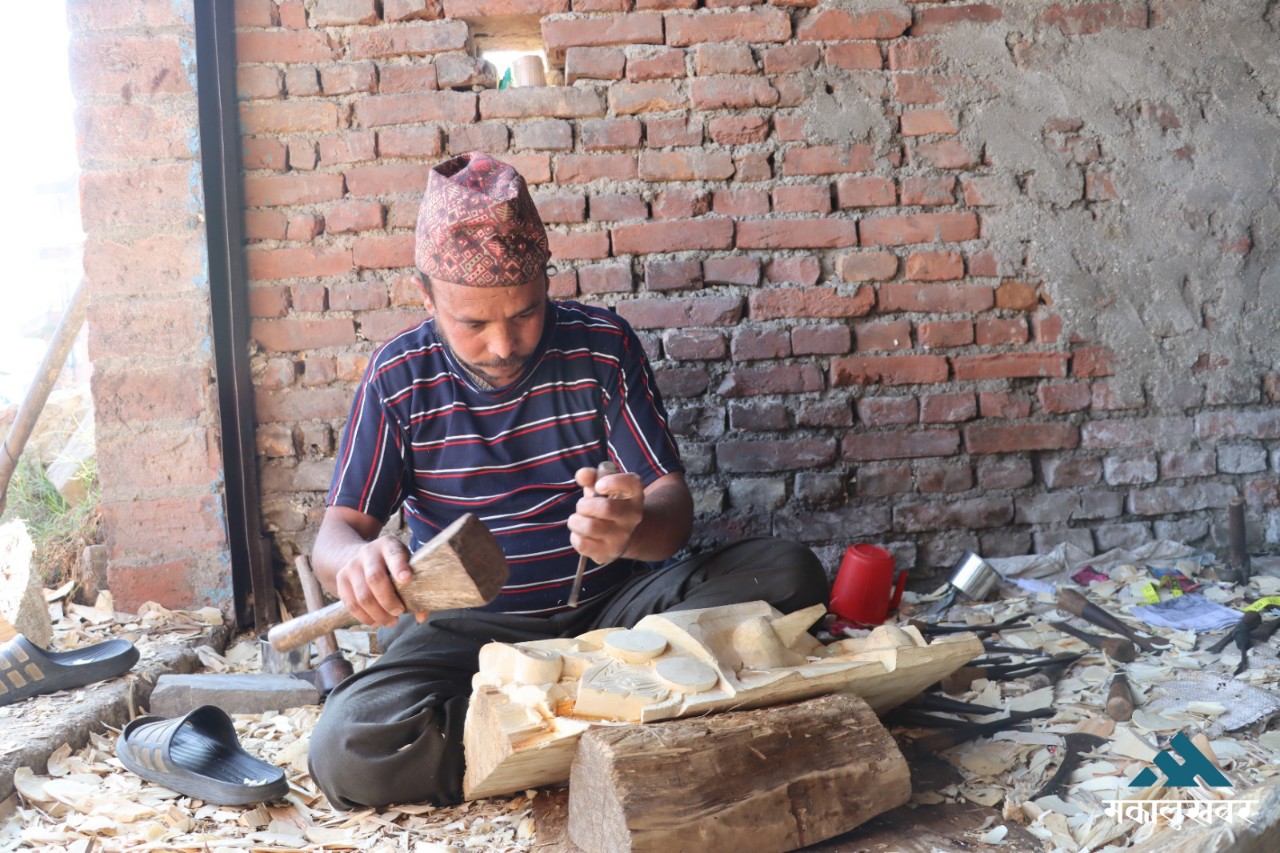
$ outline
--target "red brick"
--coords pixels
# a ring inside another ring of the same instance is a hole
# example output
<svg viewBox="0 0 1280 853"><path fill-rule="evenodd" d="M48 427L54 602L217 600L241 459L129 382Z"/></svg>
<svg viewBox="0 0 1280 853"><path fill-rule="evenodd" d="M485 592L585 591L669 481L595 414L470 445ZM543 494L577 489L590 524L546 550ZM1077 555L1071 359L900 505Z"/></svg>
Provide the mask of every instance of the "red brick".
<svg viewBox="0 0 1280 853"><path fill-rule="evenodd" d="M686 63L686 52L682 49L658 49L645 55L629 57L626 72L627 80L644 81L658 79L682 78L687 76Z"/></svg>
<svg viewBox="0 0 1280 853"><path fill-rule="evenodd" d="M366 97L356 101L354 117L356 124L366 127L378 127L387 125L412 124L428 121L445 121L459 123L469 123L477 120L477 98L474 93L446 91L408 94L383 94Z"/></svg>
<svg viewBox="0 0 1280 853"><path fill-rule="evenodd" d="M828 66L851 70L880 70L883 64L879 45L874 42L844 42L826 46L825 57Z"/></svg>
<svg viewBox="0 0 1280 853"><path fill-rule="evenodd" d="M265 99L279 98L283 93L281 72L278 68L266 66L249 66L237 68L236 74L237 86L237 96L242 100Z"/></svg>
<svg viewBox="0 0 1280 853"><path fill-rule="evenodd" d="M367 235L357 237L352 246L352 256L356 267L362 269L390 269L413 266L414 234L396 234L394 235Z"/></svg>
<svg viewBox="0 0 1280 853"><path fill-rule="evenodd" d="M368 196L421 195L426 185L427 177L431 167L427 164L415 163L391 163L371 166L363 166L347 169L345 173L348 194L352 196Z"/></svg>
<svg viewBox="0 0 1280 853"><path fill-rule="evenodd" d="M867 207L894 206L897 202L895 185L891 178L875 177L846 177L839 180L836 185L838 206L842 209Z"/></svg>
<svg viewBox="0 0 1280 853"><path fill-rule="evenodd" d="M1038 288L1034 285L1012 280L1006 280L997 287L995 293L997 308L1018 311L1033 311L1038 307L1039 301Z"/></svg>
<svg viewBox="0 0 1280 853"><path fill-rule="evenodd" d="M978 395L979 411L982 417L1021 420L1029 417L1032 409L1032 402L1028 395L1020 392L990 391L982 391Z"/></svg>
<svg viewBox="0 0 1280 853"><path fill-rule="evenodd" d="M959 242L978 238L978 220L976 215L971 213L935 213L880 217L861 220L859 225L863 245L900 245L931 242Z"/></svg>
<svg viewBox="0 0 1280 853"><path fill-rule="evenodd" d="M622 80L626 63L626 55L621 49L615 48L573 47L566 51L564 67L565 85L571 86L577 79L588 79Z"/></svg>
<svg viewBox="0 0 1280 853"><path fill-rule="evenodd" d="M929 384L946 382L949 374L947 360L944 356L924 355L905 355L901 356L853 356L831 359L831 381L833 386L880 384L884 385Z"/></svg>
<svg viewBox="0 0 1280 853"><path fill-rule="evenodd" d="M823 218L822 219L747 221L737 223L736 243L738 248L765 249L796 248L837 248L857 245L857 229L855 221Z"/></svg>
<svg viewBox="0 0 1280 853"><path fill-rule="evenodd" d="M855 327L856 350L860 352L890 350L907 350L912 348L911 325L908 321L880 321L860 324Z"/></svg>
<svg viewBox="0 0 1280 853"><path fill-rule="evenodd" d="M708 132L712 141L725 145L753 144L765 141L768 137L770 130L769 121L765 116L751 115L714 117L707 125Z"/></svg>
<svg viewBox="0 0 1280 853"><path fill-rule="evenodd" d="M974 486L974 474L972 466L962 463L942 463L932 462L918 467L916 474L917 490L922 493L953 493L967 491ZM961 507L961 511L970 511L973 506ZM947 508L953 512L956 508L954 504Z"/></svg>
<svg viewBox="0 0 1280 853"><path fill-rule="evenodd" d="M868 253L863 252L842 255L838 262L839 274L842 280L850 282L873 281L892 279L897 274L898 258L893 254L882 252Z"/></svg>
<svg viewBox="0 0 1280 853"><path fill-rule="evenodd" d="M90 306L87 319L89 359L97 359L107 356L124 359L144 356L148 359L195 356L202 344L207 346L209 338L209 310L207 302L192 298L187 290L173 298L155 299L132 299Z"/></svg>
<svg viewBox="0 0 1280 853"><path fill-rule="evenodd" d="M880 312L894 312L899 311L937 313L964 313L988 310L992 305L992 291L988 285L937 284L906 282L885 284L880 287L878 308Z"/></svg>
<svg viewBox="0 0 1280 853"><path fill-rule="evenodd" d="M240 103L240 129L243 134L286 133L333 130L339 127L339 112L336 104L319 101L275 101L259 102Z"/></svg>
<svg viewBox="0 0 1280 853"><path fill-rule="evenodd" d="M147 104L114 104L107 105L80 105L75 116L76 135L80 142L81 161L112 162L165 159L193 159L196 153L187 132L191 120L184 114L171 114Z"/></svg>
<svg viewBox="0 0 1280 853"><path fill-rule="evenodd" d="M537 196L533 198L541 219L547 224L568 224L584 222L586 218L586 198L581 194L565 194L549 196Z"/></svg>
<svg viewBox="0 0 1280 853"><path fill-rule="evenodd" d="M894 71L903 71L923 69L933 67L935 63L935 41L919 38L913 38L894 42L889 45L888 58L888 69Z"/></svg>
<svg viewBox="0 0 1280 853"><path fill-rule="evenodd" d="M414 57L424 56L451 51L463 51L467 49L469 34L466 23L459 20L442 20L396 26L353 31L348 42L348 54L350 59L378 59L403 56Z"/></svg>
<svg viewBox="0 0 1280 853"><path fill-rule="evenodd" d="M637 176L635 155L621 154L595 154L589 155L564 154L555 157L555 181L560 184L584 183L603 178L614 180L631 180Z"/></svg>
<svg viewBox="0 0 1280 853"><path fill-rule="evenodd" d="M378 64L378 91L384 94L405 94L439 89L437 70L433 64L398 65Z"/></svg>
<svg viewBox="0 0 1280 853"><path fill-rule="evenodd" d="M780 213L828 213L831 209L831 190L828 184L819 185L797 185L776 187L773 192L773 210Z"/></svg>
<svg viewBox="0 0 1280 853"><path fill-rule="evenodd" d="M942 32L957 23L990 23L1001 20L1002 16L1001 10L993 6L985 4L967 4L921 9L909 34L913 36L930 35Z"/></svg>
<svg viewBox="0 0 1280 853"><path fill-rule="evenodd" d="M769 196L766 191L754 189L731 189L729 190L717 190L713 195L713 209L718 213L730 216L749 216L769 213Z"/></svg>
<svg viewBox="0 0 1280 853"><path fill-rule="evenodd" d="M1062 414L1087 409L1091 401L1091 391L1089 383L1069 383L1065 384L1042 385L1037 388L1037 394L1042 408L1045 412L1053 414Z"/></svg>
<svg viewBox="0 0 1280 853"><path fill-rule="evenodd" d="M1016 424L976 424L964 428L964 440L967 451L973 454L1007 453L1046 450L1071 449L1079 446L1080 434L1075 425L1060 423L1020 423Z"/></svg>
<svg viewBox="0 0 1280 853"><path fill-rule="evenodd" d="M784 364L764 367L732 368L715 391L719 396L730 398L761 395L811 392L824 390L822 376L817 367L811 364Z"/></svg>
<svg viewBox="0 0 1280 853"><path fill-rule="evenodd" d="M973 207L1002 205L1011 203L1018 193L1008 178L1003 176L979 176L966 179L963 183L964 200L967 205Z"/></svg>
<svg viewBox="0 0 1280 853"><path fill-rule="evenodd" d="M1057 315L1041 316L1037 315L1032 317L1032 326L1036 342L1049 344L1056 343L1060 338L1063 322L1061 316Z"/></svg>
<svg viewBox="0 0 1280 853"><path fill-rule="evenodd" d="M649 211L644 200L638 196L626 194L607 194L591 197L589 204L591 221L617 221L631 219L648 219Z"/></svg>
<svg viewBox="0 0 1280 853"><path fill-rule="evenodd" d="M652 222L618 226L612 229L614 252L618 254L639 254L693 250L729 249L733 242L733 221L722 216L704 219Z"/></svg>
<svg viewBox="0 0 1280 853"><path fill-rule="evenodd" d="M271 209L259 209L244 211L245 238L249 240L284 240L286 235L288 218L282 211Z"/></svg>
<svg viewBox="0 0 1280 853"><path fill-rule="evenodd" d="M807 139L808 133L807 129L808 125L806 117L802 115L777 115L774 120L778 142L801 142Z"/></svg>
<svg viewBox="0 0 1280 853"><path fill-rule="evenodd" d="M848 172L866 172L874 170L875 166L873 153L868 145L852 145L846 151L834 146L792 147L783 154L782 172L783 176L836 174Z"/></svg>
<svg viewBox="0 0 1280 853"><path fill-rule="evenodd" d="M954 176L927 177L919 176L903 177L901 191L901 204L905 206L928 206L951 205L955 203L954 189L956 180Z"/></svg>
<svg viewBox="0 0 1280 853"><path fill-rule="evenodd" d="M998 274L998 268L995 253L989 250L969 254L967 258L968 274L973 277L992 277Z"/></svg>
<svg viewBox="0 0 1280 853"><path fill-rule="evenodd" d="M709 258L703 261L703 281L709 285L724 284L747 286L756 286L760 279L760 261L756 258L737 256Z"/></svg>
<svg viewBox="0 0 1280 853"><path fill-rule="evenodd" d="M909 104L935 104L942 101L943 97L938 88L943 79L936 75L927 73L905 72L893 76L892 81L894 98L900 103Z"/></svg>
<svg viewBox="0 0 1280 853"><path fill-rule="evenodd" d="M285 87L287 94L291 97L315 96L321 94L318 70L313 66L290 66L285 69Z"/></svg>
<svg viewBox="0 0 1280 853"><path fill-rule="evenodd" d="M509 144L509 130L507 124L502 122L485 122L480 124L449 129L447 133L447 149L450 154L456 155L476 151L484 151L492 155L500 155L507 151Z"/></svg>
<svg viewBox="0 0 1280 853"><path fill-rule="evenodd" d="M957 423L974 419L977 415L977 405L975 395L971 392L926 395L920 398L920 420L924 423Z"/></svg>
<svg viewBox="0 0 1280 853"><path fill-rule="evenodd" d="M297 248L263 249L250 247L246 252L248 274L251 279L263 280L341 275L350 272L354 269L350 250L339 247L320 247L306 246Z"/></svg>
<svg viewBox="0 0 1280 853"><path fill-rule="evenodd" d="M551 159L549 155L532 153L509 153L503 156L503 160L525 178L526 183L531 186L551 182Z"/></svg>
<svg viewBox="0 0 1280 853"><path fill-rule="evenodd" d="M372 92L377 88L377 77L374 64L366 62L344 63L319 67L320 82L322 91L330 95Z"/></svg>
<svg viewBox="0 0 1280 853"><path fill-rule="evenodd" d="M1027 378L1066 377L1068 356L1058 353L1002 353L998 354L982 354L952 357L958 381L1002 378Z"/></svg>
<svg viewBox="0 0 1280 853"><path fill-rule="evenodd" d="M175 223L186 222L194 210L200 209L200 202L193 195L199 179L193 163L136 166L122 171L87 171L81 174L80 190L81 224L88 233L98 228L129 226L137 228L171 228Z"/></svg>
<svg viewBox="0 0 1280 853"><path fill-rule="evenodd" d="M125 4L121 6L100 3L95 0L70 0L66 4L67 23L71 31L76 34L91 31L173 26L190 27L190 10L171 7L165 4ZM237 26L251 27L256 26L268 27L273 25L271 19L272 4L265 1L235 0L234 15Z"/></svg>
<svg viewBox="0 0 1280 853"><path fill-rule="evenodd" d="M791 354L790 345L790 337L786 330L750 328L740 329L734 332L731 342L731 354L733 362L769 359L785 358Z"/></svg>
<svg viewBox="0 0 1280 853"><path fill-rule="evenodd" d="M748 109L756 107L771 107L779 104L780 97L778 92L766 77L723 76L707 78L697 78L690 83L690 99L695 110Z"/></svg>
<svg viewBox="0 0 1280 853"><path fill-rule="evenodd" d="M340 203L329 208L325 215L325 231L332 234L360 231L383 228L384 212L382 205L377 202L348 201Z"/></svg>
<svg viewBox="0 0 1280 853"><path fill-rule="evenodd" d="M734 174L734 165L729 155L723 152L667 152L645 151L638 156L638 177L650 181L717 181L726 180Z"/></svg>
<svg viewBox="0 0 1280 853"><path fill-rule="evenodd" d="M147 369L137 368L124 372L95 371L92 378L93 391L100 401L95 410L98 424L108 426L136 426L147 421L192 420L199 418L211 402L209 398L210 386L206 378L187 364Z"/></svg>
<svg viewBox="0 0 1280 853"><path fill-rule="evenodd" d="M701 367L660 367L654 371L659 390L665 398L697 397L705 394L710 382L710 377L705 368Z"/></svg>
<svg viewBox="0 0 1280 853"><path fill-rule="evenodd" d="M801 24L796 35L797 41L840 41L864 39L891 39L902 35L911 24L911 13L904 8L887 8L860 13L829 9L807 16Z"/></svg>
<svg viewBox="0 0 1280 853"><path fill-rule="evenodd" d="M349 318L319 318L309 319L288 318L276 320L268 319L253 320L250 329L250 337L267 352L294 352L327 347L349 346L356 342L354 322Z"/></svg>
<svg viewBox="0 0 1280 853"><path fill-rule="evenodd" d="M609 236L607 231L595 231L593 232L578 232L566 234L551 232L548 237L552 258L556 260L597 259L609 257ZM579 285L582 288L582 278L580 270Z"/></svg>
<svg viewBox="0 0 1280 853"><path fill-rule="evenodd" d="M1026 321L1022 318L1002 319L985 318L975 321L976 343L981 346L1019 345L1027 342L1029 335Z"/></svg>
<svg viewBox="0 0 1280 853"><path fill-rule="evenodd" d="M974 329L973 322L968 320L958 320L956 321L942 321L922 322L917 325L917 335L921 347L928 349L950 348L971 345L974 341Z"/></svg>
<svg viewBox="0 0 1280 853"><path fill-rule="evenodd" d="M289 64L332 61L339 58L340 50L327 33L310 30L301 31L270 30L266 31L240 31L235 36L237 62L242 64L255 63L278 63Z"/></svg>
<svg viewBox="0 0 1280 853"><path fill-rule="evenodd" d="M288 147L288 157L290 169L295 173L305 171L313 171L318 163L318 156L315 143L308 139L296 139L290 141Z"/></svg>
<svg viewBox="0 0 1280 853"><path fill-rule="evenodd" d="M387 288L383 282L377 280L334 284L329 289L329 309L333 311L367 311L383 309L389 306L389 297ZM312 366L313 359L309 359L305 369L304 384L323 384L333 380L337 376L325 376L324 383L312 383L319 371Z"/></svg>
<svg viewBox="0 0 1280 853"><path fill-rule="evenodd" d="M499 90L486 90L479 93L480 116L485 119L498 119L548 117L567 119L604 116L606 111L604 99L596 90L585 88L544 86Z"/></svg>
<svg viewBox="0 0 1280 853"><path fill-rule="evenodd" d="M322 27L375 24L379 22L379 14L374 0L316 0L310 16L310 22L313 27Z"/></svg>
<svg viewBox="0 0 1280 853"><path fill-rule="evenodd" d="M790 288L783 287L756 291L750 294L750 314L753 319L762 320L792 317L819 318L856 317L867 315L874 304L874 295L870 288L860 287L851 295L844 295L834 288L814 287Z"/></svg>
<svg viewBox="0 0 1280 853"><path fill-rule="evenodd" d="M904 278L920 281L939 281L961 279L964 275L964 266L962 256L957 252L911 252L906 259L904 269Z"/></svg>
<svg viewBox="0 0 1280 853"><path fill-rule="evenodd" d="M988 496L947 502L935 501L918 504L894 506L894 528L908 532L917 532L948 529L971 530L998 527L1002 528L1014 521L1014 506L1010 497Z"/></svg>
<svg viewBox="0 0 1280 853"><path fill-rule="evenodd" d="M663 336L664 350L669 357L678 360L721 360L728 353L724 333L707 330L693 329L666 332Z"/></svg>
<svg viewBox="0 0 1280 853"><path fill-rule="evenodd" d="M1095 449L1134 448L1153 447L1157 442L1164 446L1189 448L1196 436L1203 442L1213 443L1223 438L1280 438L1280 413L1261 412L1239 413L1203 413L1195 419L1195 431L1193 435L1191 418L1184 417L1155 417L1088 421L1082 427L1083 447ZM1263 428L1239 430L1246 426Z"/></svg>
<svg viewBox="0 0 1280 853"><path fill-rule="evenodd" d="M914 397L864 397L856 401L857 418L868 427L874 428L897 425L915 423L918 416L918 403Z"/></svg>
<svg viewBox="0 0 1280 853"><path fill-rule="evenodd" d="M518 15L546 15L570 12L570 0L443 0L443 15L449 18L466 18L470 19Z"/></svg>
<svg viewBox="0 0 1280 853"><path fill-rule="evenodd" d="M636 13L574 19L546 20L542 22L543 41L548 52L555 53L576 46L605 46L629 44L663 44L663 17L659 13Z"/></svg>
<svg viewBox="0 0 1280 853"><path fill-rule="evenodd" d="M1113 354L1105 347L1083 347L1075 350L1072 356L1072 374L1079 377L1096 377L1109 376L1113 374L1112 365Z"/></svg>
<svg viewBox="0 0 1280 853"><path fill-rule="evenodd" d="M512 146L518 149L535 149L567 151L573 148L573 124L567 120L548 119L539 121L523 122L512 127L513 139Z"/></svg>
<svg viewBox="0 0 1280 853"><path fill-rule="evenodd" d="M293 241L308 242L314 239L322 231L323 219L313 214L295 214L289 218L286 235L288 240Z"/></svg>
<svg viewBox="0 0 1280 853"><path fill-rule="evenodd" d="M700 189L675 188L660 191L654 199L651 206L653 219L689 219L707 214L711 208L710 193Z"/></svg>
<svg viewBox="0 0 1280 853"><path fill-rule="evenodd" d="M631 299L620 301L615 310L632 325L640 329L663 328L683 328L703 326L735 326L741 321L743 314L743 301L740 297L718 296L699 296L684 298L659 297Z"/></svg>
<svg viewBox="0 0 1280 853"><path fill-rule="evenodd" d="M441 154L443 149L441 128L435 127L389 127L377 130L377 144L379 156L383 158L435 157Z"/></svg>
<svg viewBox="0 0 1280 853"><path fill-rule="evenodd" d="M979 161L978 155L971 151L960 141L953 139L946 139L938 141L917 142L909 149L912 153L911 164L942 169L965 169L974 167Z"/></svg>
<svg viewBox="0 0 1280 853"><path fill-rule="evenodd" d="M805 469L828 466L835 458L836 448L834 440L818 438L803 439L735 441L721 440L716 444L716 459L721 470L730 473L748 473Z"/></svg>
<svg viewBox="0 0 1280 853"><path fill-rule="evenodd" d="M1096 458L1068 456L1070 457L1041 458L1041 469L1047 486L1052 489L1070 488L1076 486L1092 485L1100 480L1102 475L1102 461Z"/></svg>
<svg viewBox="0 0 1280 853"><path fill-rule="evenodd" d="M694 54L695 73L702 76L733 74L754 74L758 71L750 47L742 43L723 43L721 44L702 44L697 47Z"/></svg>
<svg viewBox="0 0 1280 853"><path fill-rule="evenodd" d="M818 46L809 44L794 44L764 49L763 54L764 73L770 75L791 73L812 69L816 66L821 56Z"/></svg>
<svg viewBox="0 0 1280 853"><path fill-rule="evenodd" d="M924 430L846 434L841 442L841 458L847 462L875 461L889 459L951 456L958 452L961 439L957 430L946 428L935 428Z"/></svg>
<svg viewBox="0 0 1280 853"><path fill-rule="evenodd" d="M703 284L701 263L697 261L651 261L645 262L645 287L651 291L661 291L699 287Z"/></svg>
<svg viewBox="0 0 1280 853"><path fill-rule="evenodd" d="M1096 171L1090 171L1086 173L1085 198L1090 201L1108 201L1118 198L1118 193L1109 174Z"/></svg>
<svg viewBox="0 0 1280 853"><path fill-rule="evenodd" d="M1064 35L1084 35L1095 34L1107 28L1145 29L1147 25L1147 10L1144 4L1125 4L1110 2L1106 3L1091 3L1070 7L1054 4L1039 16L1038 22L1058 27Z"/></svg>
<svg viewBox="0 0 1280 853"><path fill-rule="evenodd" d="M704 123L700 115L688 118L650 119L645 121L647 144L652 148L702 145Z"/></svg>
<svg viewBox="0 0 1280 853"><path fill-rule="evenodd" d="M817 257L811 256L791 256L771 259L765 264L765 276L770 283L793 283L809 286L816 284L821 275L821 264Z"/></svg>
<svg viewBox="0 0 1280 853"><path fill-rule="evenodd" d="M630 292L634 289L630 265L598 265L578 267L579 286L582 293L605 293Z"/></svg>
<svg viewBox="0 0 1280 853"><path fill-rule="evenodd" d="M281 26L290 30L307 30L306 10L302 0L278 0L277 4Z"/></svg>
<svg viewBox="0 0 1280 853"><path fill-rule="evenodd" d="M757 10L716 14L671 14L666 16L666 43L672 46L685 47L706 42L731 42L750 43L769 42L778 43L788 41L791 36L791 19L789 14L780 9L762 9Z"/></svg>
<svg viewBox="0 0 1280 853"><path fill-rule="evenodd" d="M327 135L320 138L318 145L320 162L326 166L368 161L375 159L377 155L375 133L371 131L353 132Z"/></svg>
<svg viewBox="0 0 1280 853"><path fill-rule="evenodd" d="M901 132L903 136L918 136L938 134L954 134L958 132L954 122L949 112L941 109L917 109L902 113L900 118Z"/></svg>
<svg viewBox="0 0 1280 853"><path fill-rule="evenodd" d="M848 325L835 324L831 325L796 326L791 329L791 347L794 355L836 355L848 353L851 348L851 333Z"/></svg>

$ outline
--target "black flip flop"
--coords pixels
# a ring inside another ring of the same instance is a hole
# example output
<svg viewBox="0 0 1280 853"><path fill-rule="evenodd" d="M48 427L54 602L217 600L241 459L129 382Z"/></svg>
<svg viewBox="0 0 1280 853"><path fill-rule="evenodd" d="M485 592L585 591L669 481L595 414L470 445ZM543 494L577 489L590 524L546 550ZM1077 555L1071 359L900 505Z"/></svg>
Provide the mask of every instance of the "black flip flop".
<svg viewBox="0 0 1280 853"><path fill-rule="evenodd" d="M181 717L169 719L153 716L138 717L126 725L117 741L116 755L125 767L144 779L182 794L220 805L243 805L282 798L289 789L283 770L246 753L239 744L231 718L217 706L203 705Z"/></svg>
<svg viewBox="0 0 1280 853"><path fill-rule="evenodd" d="M129 670L139 660L139 653L132 643L122 639L113 639L78 649L63 651L48 651L34 644L20 634L0 645L0 707L37 695L78 687L117 676Z"/></svg>

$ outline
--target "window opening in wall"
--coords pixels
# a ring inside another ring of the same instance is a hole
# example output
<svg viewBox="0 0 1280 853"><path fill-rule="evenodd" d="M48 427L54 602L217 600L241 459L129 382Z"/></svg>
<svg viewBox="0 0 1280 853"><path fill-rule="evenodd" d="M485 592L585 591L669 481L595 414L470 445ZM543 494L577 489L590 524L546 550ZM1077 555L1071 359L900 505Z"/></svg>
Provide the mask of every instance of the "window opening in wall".
<svg viewBox="0 0 1280 853"><path fill-rule="evenodd" d="M544 50L533 51L513 50L491 50L481 53L482 58L495 66L499 89L516 88L548 85L546 69L546 55Z"/></svg>
<svg viewBox="0 0 1280 853"><path fill-rule="evenodd" d="M468 24L477 55L495 67L498 88L517 88L525 86L562 85L563 62L548 57L542 37L540 15L500 15L470 18L462 17Z"/></svg>

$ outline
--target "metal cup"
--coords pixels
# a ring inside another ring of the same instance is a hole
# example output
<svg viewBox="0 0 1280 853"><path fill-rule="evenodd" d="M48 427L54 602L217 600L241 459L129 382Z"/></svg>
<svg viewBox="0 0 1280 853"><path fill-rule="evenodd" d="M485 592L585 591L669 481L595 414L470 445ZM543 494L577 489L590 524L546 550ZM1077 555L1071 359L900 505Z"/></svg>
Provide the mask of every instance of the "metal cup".
<svg viewBox="0 0 1280 853"><path fill-rule="evenodd" d="M995 586L1000 577L994 568L981 557L967 550L956 563L948 582L967 598L977 601L983 600Z"/></svg>

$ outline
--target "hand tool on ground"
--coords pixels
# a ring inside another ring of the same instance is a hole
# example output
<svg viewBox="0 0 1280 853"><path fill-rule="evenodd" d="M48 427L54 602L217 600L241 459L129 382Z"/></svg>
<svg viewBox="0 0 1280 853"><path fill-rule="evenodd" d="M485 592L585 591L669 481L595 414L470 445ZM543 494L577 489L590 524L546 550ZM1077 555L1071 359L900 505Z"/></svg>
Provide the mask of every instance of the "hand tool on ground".
<svg viewBox="0 0 1280 853"><path fill-rule="evenodd" d="M1126 663L1136 660L1137 654L1136 648L1133 642L1121 637L1108 637L1084 631L1074 627L1065 622L1054 621L1048 623L1058 630L1082 640L1091 646L1103 651L1114 660Z"/></svg>
<svg viewBox="0 0 1280 853"><path fill-rule="evenodd" d="M1126 675L1118 672L1113 678L1106 702L1106 710L1108 715L1117 722L1128 722L1132 717L1134 704L1131 689Z"/></svg>
<svg viewBox="0 0 1280 853"><path fill-rule="evenodd" d="M1257 611L1245 611L1241 618L1226 635L1209 647L1208 651L1215 653L1221 652L1233 640L1241 652L1241 659L1234 673L1238 675L1247 668L1247 654L1252 641L1251 632L1261 624L1261 614Z"/></svg>
<svg viewBox="0 0 1280 853"><path fill-rule="evenodd" d="M1236 581L1241 585L1248 585L1251 573L1251 561L1247 549L1247 543L1245 519L1245 501L1239 497L1232 497L1228 503L1229 553L1227 565L1234 572Z"/></svg>
<svg viewBox="0 0 1280 853"><path fill-rule="evenodd" d="M984 640L983 645L984 650L988 652L999 653L1004 653L1024 655L1041 655L1044 653L1042 648L1020 648Z"/></svg>
<svg viewBox="0 0 1280 853"><path fill-rule="evenodd" d="M574 580L567 603L569 607L577 607L587 561L586 555L581 555L578 564ZM597 466L597 479L610 475L619 473L620 470L616 464L606 459ZM584 491L585 497L591 497L595 494L591 487L585 487Z"/></svg>
<svg viewBox="0 0 1280 853"><path fill-rule="evenodd" d="M1266 621L1261 624L1256 628L1252 630L1250 636L1255 644L1263 644L1267 643L1280 627L1280 616L1278 618Z"/></svg>
<svg viewBox="0 0 1280 853"><path fill-rule="evenodd" d="M962 728L974 724L969 720L940 716L905 707L900 706L887 713L885 720L887 724L917 728L946 729Z"/></svg>
<svg viewBox="0 0 1280 853"><path fill-rule="evenodd" d="M985 678L989 680L1009 680L1031 676L1042 670L1055 669L1058 676L1065 667L1080 659L1083 655L1076 653L1063 653L1051 657L1036 660L990 666L966 666L958 669L941 680L944 692L955 693L968 689L974 680Z"/></svg>
<svg viewBox="0 0 1280 853"><path fill-rule="evenodd" d="M1030 719L1052 717L1056 712L1051 706L1039 709L1020 712L1013 712L1007 717L987 723L976 723L967 728L958 728L927 735L912 742L912 746L922 751L940 751L974 739L1014 727Z"/></svg>
<svg viewBox="0 0 1280 853"><path fill-rule="evenodd" d="M903 707L927 711L981 715L1000 713L1001 709L995 707L966 702L939 695L926 693L920 695L905 703Z"/></svg>
<svg viewBox="0 0 1280 853"><path fill-rule="evenodd" d="M1044 665L1040 670L1025 678L1026 684L1030 690L1034 690L1053 686L1061 678L1065 671L1076 663L1082 655L1075 656Z"/></svg>
<svg viewBox="0 0 1280 853"><path fill-rule="evenodd" d="M1167 643L1161 646L1154 643L1151 639L1141 636L1137 632L1103 609L1089 601L1084 595L1072 589L1059 588L1057 602L1058 607L1093 624L1128 638L1142 649L1158 654L1169 647Z"/></svg>
<svg viewBox="0 0 1280 853"><path fill-rule="evenodd" d="M1043 797L1061 793L1067 780L1078 764L1082 754L1098 748L1108 742L1109 739L1087 733L1073 732L1064 735L1064 755L1057 769L1041 789L1030 799L1034 800Z"/></svg>
<svg viewBox="0 0 1280 853"><path fill-rule="evenodd" d="M323 699L342 681L353 674L353 668L340 651L334 634L331 630L315 638L316 649L321 659L314 669L310 680ZM311 568L309 560L306 555L298 555L295 564L307 607L310 612L317 612L325 606L323 591Z"/></svg>
<svg viewBox="0 0 1280 853"><path fill-rule="evenodd" d="M967 625L957 624L951 625L931 623L923 620L915 619L910 620L909 624L920 630L922 634L929 635L970 632L977 634L981 638L1003 630L1029 627L1029 623L1024 623L1017 621L1029 615L1029 612L1022 612L1001 622L985 625Z"/></svg>
<svg viewBox="0 0 1280 853"><path fill-rule="evenodd" d="M437 610L480 606L493 600L506 582L509 574L506 558L492 533L472 514L468 513L458 519L418 549L410 558L411 578L403 583L392 579L408 612L427 612ZM271 628L267 636L274 648L284 651L310 641L319 636L358 621L340 600L313 613L305 614Z"/></svg>

